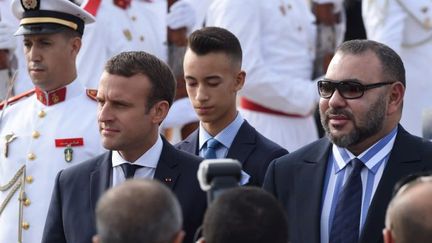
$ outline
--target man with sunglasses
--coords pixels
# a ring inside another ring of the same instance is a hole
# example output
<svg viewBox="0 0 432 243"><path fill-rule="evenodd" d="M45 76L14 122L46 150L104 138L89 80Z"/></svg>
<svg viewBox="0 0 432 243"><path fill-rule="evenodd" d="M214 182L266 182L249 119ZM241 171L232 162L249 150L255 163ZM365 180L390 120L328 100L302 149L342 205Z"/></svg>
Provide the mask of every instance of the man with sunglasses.
<svg viewBox="0 0 432 243"><path fill-rule="evenodd" d="M355 40L341 44L330 64L325 78L317 83L320 96L319 108L323 127L327 136L273 162L268 169L263 187L274 194L284 204L289 216L289 234L292 242L333 242L382 242L382 232L386 208L391 198L392 188L399 179L407 174L432 168L432 144L408 133L398 124L401 118L405 88L405 75L404 66L399 56L387 46L370 40Z"/></svg>

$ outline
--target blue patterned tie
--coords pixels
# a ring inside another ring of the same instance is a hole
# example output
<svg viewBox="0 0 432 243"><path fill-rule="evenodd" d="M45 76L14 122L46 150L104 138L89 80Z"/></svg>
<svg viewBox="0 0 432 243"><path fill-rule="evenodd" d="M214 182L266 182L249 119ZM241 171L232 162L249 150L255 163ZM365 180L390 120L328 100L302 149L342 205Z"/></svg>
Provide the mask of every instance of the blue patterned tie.
<svg viewBox="0 0 432 243"><path fill-rule="evenodd" d="M362 197L362 190L361 171L364 165L363 162L356 158L354 158L351 162L353 169L349 177L342 188L336 207L332 225L329 240L330 243L354 243L359 241L359 231Z"/></svg>
<svg viewBox="0 0 432 243"><path fill-rule="evenodd" d="M143 167L144 166L133 164L128 163L124 163L120 165L124 173L126 179L133 178L136 170Z"/></svg>
<svg viewBox="0 0 432 243"><path fill-rule="evenodd" d="M215 159L217 158L216 153L217 148L221 145L219 141L213 138L211 138L206 142L207 146L206 150L204 152L204 158L207 159Z"/></svg>

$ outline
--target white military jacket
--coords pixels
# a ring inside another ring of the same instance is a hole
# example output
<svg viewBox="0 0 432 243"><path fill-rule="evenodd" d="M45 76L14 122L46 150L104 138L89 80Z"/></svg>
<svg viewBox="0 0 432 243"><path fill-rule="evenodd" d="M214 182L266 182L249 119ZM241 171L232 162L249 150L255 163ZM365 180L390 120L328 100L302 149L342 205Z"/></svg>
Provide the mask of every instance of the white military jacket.
<svg viewBox="0 0 432 243"><path fill-rule="evenodd" d="M214 0L208 9L206 21L206 26L216 26L228 29L239 39L243 52L243 68L246 72L246 82L239 94L248 99L268 108L287 113L302 115L309 115L316 106L318 99L316 84L311 82L315 55L316 27L314 23L315 18L305 0L267 0L263 1L249 0Z"/></svg>
<svg viewBox="0 0 432 243"><path fill-rule="evenodd" d="M432 0L363 0L363 18L368 38L388 45L400 55L404 63L406 71L406 90L404 100L404 107L402 115L401 123L411 134L422 136L422 123L423 113L429 109L432 109L432 99L429 97L432 92L432 69L430 65L432 61Z"/></svg>
<svg viewBox="0 0 432 243"><path fill-rule="evenodd" d="M44 226L56 174L63 169L93 157L103 152L98 131L97 118L97 103L86 94L84 86L76 80L70 84L49 94L38 91L28 97L23 98L7 107L4 111L0 126L0 188L0 211L3 207L0 216L0 243L24 242L32 243L41 241Z"/></svg>

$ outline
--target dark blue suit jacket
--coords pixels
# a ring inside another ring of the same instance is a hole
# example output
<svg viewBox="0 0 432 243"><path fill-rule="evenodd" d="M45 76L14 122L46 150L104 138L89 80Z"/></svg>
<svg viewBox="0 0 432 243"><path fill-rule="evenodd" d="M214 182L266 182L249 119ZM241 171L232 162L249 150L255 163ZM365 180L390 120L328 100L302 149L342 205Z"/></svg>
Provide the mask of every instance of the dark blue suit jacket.
<svg viewBox="0 0 432 243"><path fill-rule="evenodd" d="M112 171L111 152L108 152L82 163L59 172L57 176L49 210L44 230L42 243L90 243L93 235L96 233L95 224L95 210L97 201L101 196L110 186ZM195 230L201 225L204 212L206 208L206 194L200 189L197 177L198 166L202 159L176 149L166 141L164 139L162 152L156 170L154 177L172 189L179 201L182 208L186 237L185 242L192 243Z"/></svg>
<svg viewBox="0 0 432 243"><path fill-rule="evenodd" d="M282 156L288 153L288 151L265 137L257 131L246 121L244 121L235 137L231 146L228 150L226 158L236 159L240 161L244 171L251 176L248 185L262 186L265 174L269 164L273 160ZM199 154L198 129L185 139L174 146L181 150L197 155Z"/></svg>
<svg viewBox="0 0 432 243"><path fill-rule="evenodd" d="M271 164L265 178L264 189L274 194L282 203L288 214L290 242L297 243L320 243L320 221L324 182L328 159L332 144L327 138L323 138L287 155L275 160ZM394 185L400 179L407 175L415 172L432 170L432 143L411 135L400 126L398 133L388 161L369 208L368 214L360 236L360 243L370 243L383 242L382 233L384 226L386 209L391 198Z"/></svg>

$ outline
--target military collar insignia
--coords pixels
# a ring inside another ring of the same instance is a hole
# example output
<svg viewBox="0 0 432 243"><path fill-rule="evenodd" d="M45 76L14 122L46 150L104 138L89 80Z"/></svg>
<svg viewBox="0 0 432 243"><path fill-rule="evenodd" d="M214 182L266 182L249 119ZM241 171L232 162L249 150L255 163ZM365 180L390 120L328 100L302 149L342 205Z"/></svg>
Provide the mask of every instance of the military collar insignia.
<svg viewBox="0 0 432 243"><path fill-rule="evenodd" d="M37 87L36 87L35 91L37 100L44 104L45 105L49 106L54 105L60 103L64 101L66 97L66 87L63 87L53 91L47 92L44 91Z"/></svg>
<svg viewBox="0 0 432 243"><path fill-rule="evenodd" d="M40 0L21 0L21 4L25 11L38 10L39 10L40 6Z"/></svg>

